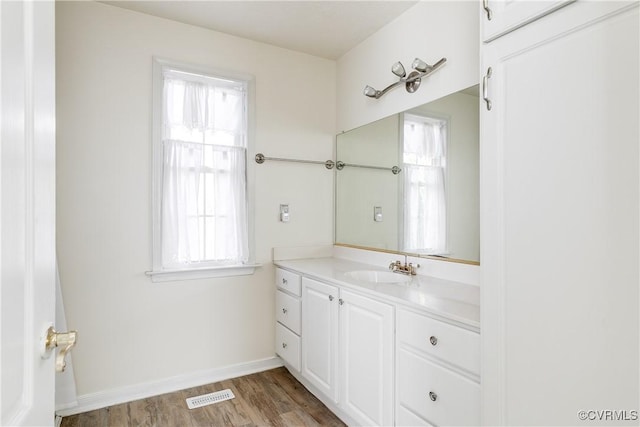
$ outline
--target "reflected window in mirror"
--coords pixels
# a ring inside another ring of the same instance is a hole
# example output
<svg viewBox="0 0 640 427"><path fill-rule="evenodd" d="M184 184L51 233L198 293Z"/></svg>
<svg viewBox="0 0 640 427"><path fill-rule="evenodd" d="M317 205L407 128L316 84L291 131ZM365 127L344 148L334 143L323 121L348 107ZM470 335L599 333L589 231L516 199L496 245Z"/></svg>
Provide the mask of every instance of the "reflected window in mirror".
<svg viewBox="0 0 640 427"><path fill-rule="evenodd" d="M446 255L447 249L446 163L448 124L446 119L408 114L404 114L402 158L404 205L404 226L402 251L430 255Z"/></svg>

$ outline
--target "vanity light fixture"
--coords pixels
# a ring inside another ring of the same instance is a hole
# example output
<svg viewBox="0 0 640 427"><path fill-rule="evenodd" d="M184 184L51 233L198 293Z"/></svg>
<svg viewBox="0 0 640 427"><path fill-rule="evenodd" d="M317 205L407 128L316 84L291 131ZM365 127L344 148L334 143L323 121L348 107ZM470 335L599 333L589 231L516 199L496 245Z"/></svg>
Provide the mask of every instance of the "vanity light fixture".
<svg viewBox="0 0 640 427"><path fill-rule="evenodd" d="M390 90L403 83L408 93L413 93L419 88L422 78L429 75L446 63L446 58L441 59L433 65L428 64L419 58L416 58L412 63L412 67L414 70L407 75L405 68L401 62L394 63L391 70L393 74L399 77L399 81L390 85L381 91L375 89L369 85L365 86L363 93L365 96L378 99Z"/></svg>

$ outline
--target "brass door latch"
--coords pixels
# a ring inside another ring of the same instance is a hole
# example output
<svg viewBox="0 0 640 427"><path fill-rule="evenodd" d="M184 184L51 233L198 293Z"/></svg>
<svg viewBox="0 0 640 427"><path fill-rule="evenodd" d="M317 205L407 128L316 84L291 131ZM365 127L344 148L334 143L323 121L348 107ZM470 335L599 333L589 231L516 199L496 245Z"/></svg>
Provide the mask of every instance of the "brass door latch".
<svg viewBox="0 0 640 427"><path fill-rule="evenodd" d="M45 351L47 356L58 347L59 351L56 357L55 366L56 364L56 372L63 372L66 366L65 356L75 346L77 337L77 331L71 331L62 333L56 331L51 325L47 331L45 342Z"/></svg>

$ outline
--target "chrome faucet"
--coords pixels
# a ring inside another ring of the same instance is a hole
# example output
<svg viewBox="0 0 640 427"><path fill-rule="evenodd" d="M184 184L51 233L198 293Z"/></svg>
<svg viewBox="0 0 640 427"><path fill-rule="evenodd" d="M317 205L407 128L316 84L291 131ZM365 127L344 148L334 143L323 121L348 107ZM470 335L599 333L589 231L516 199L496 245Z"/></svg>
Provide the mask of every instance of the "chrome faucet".
<svg viewBox="0 0 640 427"><path fill-rule="evenodd" d="M408 275L416 275L416 269L421 266L418 264L414 266L412 263L406 263L406 259L404 265L400 260L393 262L389 265L389 270L396 273Z"/></svg>

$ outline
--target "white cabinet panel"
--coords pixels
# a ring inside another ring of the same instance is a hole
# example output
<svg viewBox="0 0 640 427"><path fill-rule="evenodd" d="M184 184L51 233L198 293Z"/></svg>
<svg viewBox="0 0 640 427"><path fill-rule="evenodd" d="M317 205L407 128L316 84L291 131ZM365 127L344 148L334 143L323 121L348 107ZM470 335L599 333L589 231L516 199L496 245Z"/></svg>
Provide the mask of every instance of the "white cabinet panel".
<svg viewBox="0 0 640 427"><path fill-rule="evenodd" d="M295 334L279 323L276 323L276 341L275 345L277 354L296 371L300 371L300 337Z"/></svg>
<svg viewBox="0 0 640 427"><path fill-rule="evenodd" d="M396 420L395 427L433 427L428 422L407 409L407 408L400 406L396 406Z"/></svg>
<svg viewBox="0 0 640 427"><path fill-rule="evenodd" d="M302 278L302 294L303 308L302 321L304 333L302 347L302 375L332 400L337 402L337 353L338 331L338 288L330 285L306 278Z"/></svg>
<svg viewBox="0 0 640 427"><path fill-rule="evenodd" d="M480 403L480 388L479 384L440 366L412 352L399 348L398 355L397 373L398 393L398 406L410 410L435 425L479 425Z"/></svg>
<svg viewBox="0 0 640 427"><path fill-rule="evenodd" d="M341 290L340 303L340 374L341 389L340 404L357 422L363 425L393 425L393 333L394 329L393 314L393 307L345 290Z"/></svg>
<svg viewBox="0 0 640 427"><path fill-rule="evenodd" d="M634 408L640 399L639 384L639 217L639 29L638 2L628 3L622 10L617 2L578 2L483 46L483 70L492 69L487 92L493 108L481 108L481 171L482 297L483 424L573 425L579 422L575 412L583 408Z"/></svg>
<svg viewBox="0 0 640 427"><path fill-rule="evenodd" d="M481 7L481 17L482 37L483 41L487 42L503 35L569 4L576 0L483 0Z"/></svg>
<svg viewBox="0 0 640 427"><path fill-rule="evenodd" d="M301 326L301 304L300 299L291 296L279 290L276 293L276 320L300 336Z"/></svg>
<svg viewBox="0 0 640 427"><path fill-rule="evenodd" d="M399 309L397 313L397 340L399 344L405 344L416 348L449 363L453 364L476 375L480 374L480 337L478 333L466 330L407 310Z"/></svg>

